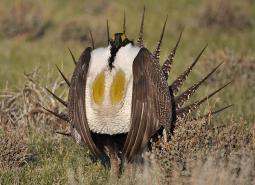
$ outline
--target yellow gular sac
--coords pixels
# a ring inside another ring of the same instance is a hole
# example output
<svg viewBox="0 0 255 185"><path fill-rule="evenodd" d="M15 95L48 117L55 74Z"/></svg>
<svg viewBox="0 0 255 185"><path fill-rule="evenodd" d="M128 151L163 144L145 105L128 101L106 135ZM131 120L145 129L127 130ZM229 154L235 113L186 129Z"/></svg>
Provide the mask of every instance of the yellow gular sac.
<svg viewBox="0 0 255 185"><path fill-rule="evenodd" d="M98 74L92 85L93 97L94 101L97 105L101 105L103 101L104 95L104 89L105 79L105 75L102 71L100 74Z"/></svg>
<svg viewBox="0 0 255 185"><path fill-rule="evenodd" d="M115 105L120 102L123 98L124 91L125 87L125 75L123 71L121 70L119 70L116 74L114 78L112 83L110 97L111 95L111 101L113 105Z"/></svg>

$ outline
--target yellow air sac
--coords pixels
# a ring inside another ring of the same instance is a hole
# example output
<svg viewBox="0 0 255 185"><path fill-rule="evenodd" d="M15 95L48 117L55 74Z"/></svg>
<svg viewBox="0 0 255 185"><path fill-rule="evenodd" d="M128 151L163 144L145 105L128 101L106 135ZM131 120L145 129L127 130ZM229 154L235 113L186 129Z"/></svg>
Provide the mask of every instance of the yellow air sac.
<svg viewBox="0 0 255 185"><path fill-rule="evenodd" d="M113 105L115 105L119 103L123 98L124 91L125 85L125 75L123 71L121 70L119 70L116 74L114 78L112 83L110 97L111 95L111 101Z"/></svg>
<svg viewBox="0 0 255 185"><path fill-rule="evenodd" d="M104 95L104 88L105 80L105 76L103 72L101 72L96 78L93 83L92 85L93 95L94 102L98 105L101 105L103 101Z"/></svg>

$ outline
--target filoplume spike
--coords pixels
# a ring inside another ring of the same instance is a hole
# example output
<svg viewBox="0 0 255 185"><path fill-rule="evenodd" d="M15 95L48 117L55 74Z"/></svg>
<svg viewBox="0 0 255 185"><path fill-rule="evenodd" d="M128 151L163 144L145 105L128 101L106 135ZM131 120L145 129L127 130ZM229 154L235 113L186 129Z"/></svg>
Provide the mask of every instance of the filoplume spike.
<svg viewBox="0 0 255 185"><path fill-rule="evenodd" d="M154 58L158 61L159 61L160 55L160 49L162 42L162 41L164 34L167 21L168 17L169 16L167 16L162 29L159 41L158 40L157 46L153 53Z"/></svg>
<svg viewBox="0 0 255 185"><path fill-rule="evenodd" d="M207 44L201 51L198 56L197 56L195 60L190 66L187 70L186 70L179 76L178 77L170 86L174 94L176 94L186 79L187 77L190 73L195 65L198 61L202 54L205 50L207 48Z"/></svg>
<svg viewBox="0 0 255 185"><path fill-rule="evenodd" d="M142 16L140 28L139 35L137 42L137 46L140 47L144 47L144 30L143 32L144 25L144 21L145 11L145 7L144 5Z"/></svg>
<svg viewBox="0 0 255 185"><path fill-rule="evenodd" d="M166 80L168 80L169 74L172 67L172 65L174 61L174 59L176 52L177 49L182 36L183 30L180 34L180 35L176 43L175 47L174 47L165 61L162 66L162 68L161 68L165 76Z"/></svg>

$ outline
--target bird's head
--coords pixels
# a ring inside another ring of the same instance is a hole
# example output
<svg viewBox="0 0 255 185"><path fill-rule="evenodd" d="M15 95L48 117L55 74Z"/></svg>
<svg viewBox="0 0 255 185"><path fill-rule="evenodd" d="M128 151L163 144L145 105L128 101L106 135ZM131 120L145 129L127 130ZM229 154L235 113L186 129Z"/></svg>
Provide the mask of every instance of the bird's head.
<svg viewBox="0 0 255 185"><path fill-rule="evenodd" d="M121 47L125 46L130 43L132 43L132 41L130 41L124 33L115 33L110 40L110 43L111 47L118 49Z"/></svg>

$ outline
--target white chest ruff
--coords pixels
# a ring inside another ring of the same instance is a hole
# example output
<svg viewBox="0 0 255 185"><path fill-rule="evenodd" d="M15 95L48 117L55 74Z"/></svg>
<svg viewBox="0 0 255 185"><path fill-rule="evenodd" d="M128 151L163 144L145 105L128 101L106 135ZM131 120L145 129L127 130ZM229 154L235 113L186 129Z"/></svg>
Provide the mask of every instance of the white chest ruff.
<svg viewBox="0 0 255 185"><path fill-rule="evenodd" d="M111 71L108 66L108 60L110 56L110 47L104 48L95 49L91 54L91 59L90 64L87 75L86 92L85 101L86 115L89 127L92 132L111 135L123 133L127 133L130 128L131 109L132 99L133 77L132 70L133 62L138 53L140 48L132 46L130 43L126 46L121 48L117 53L115 59L113 63L114 68ZM125 89L122 101L118 104L114 105L113 106L109 99L110 95L110 90L114 75L118 70L122 70L125 75ZM103 70L105 75L104 92L104 98L102 103L103 104L99 106L94 103L92 96L92 84L97 75L102 72Z"/></svg>

